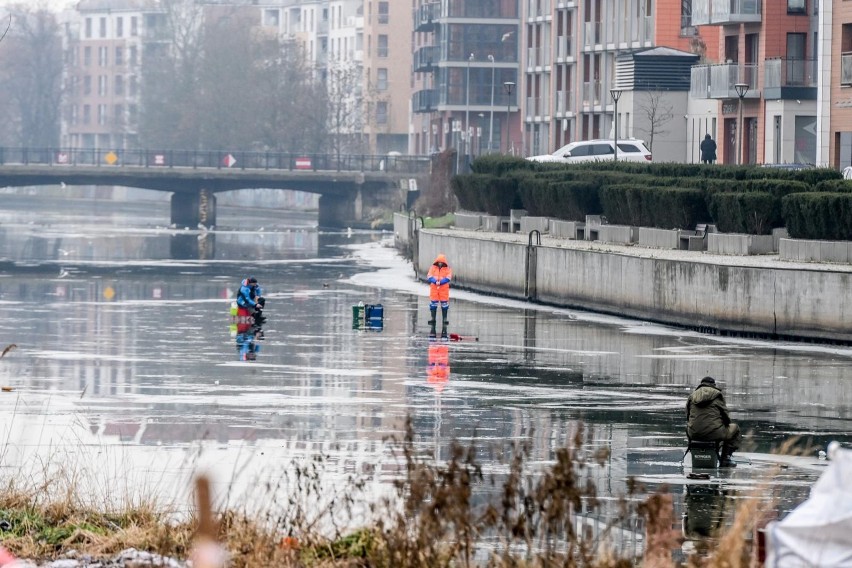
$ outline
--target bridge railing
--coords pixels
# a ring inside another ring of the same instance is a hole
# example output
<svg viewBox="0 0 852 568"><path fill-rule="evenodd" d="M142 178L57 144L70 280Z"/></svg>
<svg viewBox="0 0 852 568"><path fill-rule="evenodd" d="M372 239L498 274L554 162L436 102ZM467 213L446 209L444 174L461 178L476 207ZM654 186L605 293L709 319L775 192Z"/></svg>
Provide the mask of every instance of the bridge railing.
<svg viewBox="0 0 852 568"><path fill-rule="evenodd" d="M0 165L37 165L118 167L171 168L206 168L248 170L260 170L368 172L385 172L411 174L421 174L431 172L431 159L427 156L391 155L314 154L263 152L237 152L135 149L120 150L68 148L22 148L0 147Z"/></svg>

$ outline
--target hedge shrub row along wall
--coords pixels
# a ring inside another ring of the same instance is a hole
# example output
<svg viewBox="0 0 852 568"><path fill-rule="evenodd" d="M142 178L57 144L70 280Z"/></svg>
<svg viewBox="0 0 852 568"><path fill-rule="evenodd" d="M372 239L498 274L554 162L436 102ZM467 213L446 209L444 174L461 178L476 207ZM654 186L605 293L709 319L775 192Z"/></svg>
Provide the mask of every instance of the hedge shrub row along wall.
<svg viewBox="0 0 852 568"><path fill-rule="evenodd" d="M691 229L701 222L714 222L722 231L767 234L774 228L786 226L792 237L836 239L846 225L830 218L831 209L826 203L833 203L840 215L844 201L837 196L847 193L852 200L852 184L842 179L839 171L822 168L791 170L753 166L734 166L691 164L648 164L632 162L594 162L577 164L537 163L513 156L492 155L479 158L472 163L473 174L454 176L453 187L462 209L487 212L492 215L508 215L510 209L524 208L532 215L582 221L586 215L604 214L610 223L653 227Z"/></svg>
<svg viewBox="0 0 852 568"><path fill-rule="evenodd" d="M787 223L787 229L791 236L795 238L830 240L852 240L852 193L811 192L792 194L782 199L783 215Z"/></svg>

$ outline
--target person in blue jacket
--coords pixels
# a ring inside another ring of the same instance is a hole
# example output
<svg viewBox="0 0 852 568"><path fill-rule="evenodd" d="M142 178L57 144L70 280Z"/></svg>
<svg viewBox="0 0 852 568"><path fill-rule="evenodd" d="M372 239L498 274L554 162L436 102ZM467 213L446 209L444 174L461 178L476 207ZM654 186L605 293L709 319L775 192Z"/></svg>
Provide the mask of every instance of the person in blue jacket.
<svg viewBox="0 0 852 568"><path fill-rule="evenodd" d="M239 307L252 312L256 323L262 323L266 319L262 314L262 310L265 305L265 300L262 295L262 291L255 277L248 277L241 282L240 288L237 294L236 302Z"/></svg>

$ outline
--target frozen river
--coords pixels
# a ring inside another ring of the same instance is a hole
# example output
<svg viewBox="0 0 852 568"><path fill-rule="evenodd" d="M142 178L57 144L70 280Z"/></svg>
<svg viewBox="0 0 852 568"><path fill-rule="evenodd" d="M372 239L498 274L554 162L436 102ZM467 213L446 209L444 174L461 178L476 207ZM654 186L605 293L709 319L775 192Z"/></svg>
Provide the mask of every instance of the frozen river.
<svg viewBox="0 0 852 568"><path fill-rule="evenodd" d="M414 280L412 267L387 246L389 235L369 232L339 233L317 231L315 215L221 208L216 232L169 230L167 203L120 204L82 200L39 201L32 197L0 196L0 347L14 343L18 347L0 361L0 410L0 474L4 479L50 461L68 464L101 484L121 485L126 492L154 491L179 501L186 497L190 472L208 471L222 494L236 501L279 475L287 462L325 452L332 481L350 473L391 471L385 438L403 435L406 417L411 416L420 446L444 458L452 439L470 440L474 433L484 465L495 468L499 450L516 441L531 440L534 460L547 463L583 422L591 434L589 446L610 448L611 457L595 474L603 494L620 495L629 476L636 476L653 486L670 483L679 512L694 506L711 512L713 522L725 522L724 496L744 494L749 487L768 480L782 495L777 508L781 514L803 499L822 467L813 456L831 440L852 443L851 347L741 340L706 336L677 329L568 310L560 310L459 291L453 293L449 330L469 339L446 344L428 341L427 286ZM696 498L686 490L680 461L684 447L684 400L704 375L713 375L723 388L734 417L749 435L743 464ZM268 297L266 335L256 361L240 362L229 328L228 306L239 280L256 275ZM770 474L768 451L795 435L809 451L778 474ZM352 330L352 306L360 301L385 306L382 332ZM383 475L375 475L372 491L382 492Z"/></svg>

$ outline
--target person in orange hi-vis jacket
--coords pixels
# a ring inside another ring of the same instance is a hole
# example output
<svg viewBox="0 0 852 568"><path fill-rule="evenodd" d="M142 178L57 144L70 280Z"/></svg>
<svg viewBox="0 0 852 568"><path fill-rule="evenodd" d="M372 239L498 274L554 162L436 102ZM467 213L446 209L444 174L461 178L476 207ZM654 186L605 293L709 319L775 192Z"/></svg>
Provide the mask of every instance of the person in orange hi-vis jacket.
<svg viewBox="0 0 852 568"><path fill-rule="evenodd" d="M442 310L442 317L444 327L448 324L449 295L452 272L447 262L445 255L441 252L436 258L429 270L427 276L427 280L430 284L430 309L431 319L428 323L435 326L437 307L440 302Z"/></svg>

